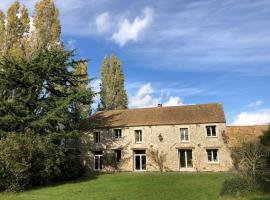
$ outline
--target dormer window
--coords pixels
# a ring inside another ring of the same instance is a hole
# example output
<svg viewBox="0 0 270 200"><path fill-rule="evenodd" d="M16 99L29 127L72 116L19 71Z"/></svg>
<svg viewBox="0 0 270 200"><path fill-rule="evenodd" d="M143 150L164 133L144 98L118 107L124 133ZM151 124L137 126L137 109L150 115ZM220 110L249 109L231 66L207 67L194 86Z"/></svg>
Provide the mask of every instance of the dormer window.
<svg viewBox="0 0 270 200"><path fill-rule="evenodd" d="M117 139L122 138L122 130L120 129L114 129L114 138Z"/></svg>
<svg viewBox="0 0 270 200"><path fill-rule="evenodd" d="M214 125L210 126L206 126L207 137L216 137L217 136L216 131L216 126Z"/></svg>

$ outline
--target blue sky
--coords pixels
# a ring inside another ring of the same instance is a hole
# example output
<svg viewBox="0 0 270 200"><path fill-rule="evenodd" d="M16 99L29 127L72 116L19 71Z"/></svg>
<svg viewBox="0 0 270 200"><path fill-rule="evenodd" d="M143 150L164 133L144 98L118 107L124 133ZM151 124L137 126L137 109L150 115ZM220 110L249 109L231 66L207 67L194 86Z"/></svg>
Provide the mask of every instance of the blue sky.
<svg viewBox="0 0 270 200"><path fill-rule="evenodd" d="M169 105L199 104L204 103L221 102L224 106L228 124L264 124L270 121L270 4L270 0L228 0L224 1L214 0L162 0L127 1L123 0L55 0L60 12L60 16L62 27L62 36L67 48L71 49L75 48L79 56L91 60L88 67L89 75L97 79L91 84L96 90L98 85L101 63L104 55L116 54L121 61L125 75L130 107L145 107L154 106L158 103ZM1 0L0 8L4 10L14 1L8 0ZM21 0L32 12L34 0Z"/></svg>

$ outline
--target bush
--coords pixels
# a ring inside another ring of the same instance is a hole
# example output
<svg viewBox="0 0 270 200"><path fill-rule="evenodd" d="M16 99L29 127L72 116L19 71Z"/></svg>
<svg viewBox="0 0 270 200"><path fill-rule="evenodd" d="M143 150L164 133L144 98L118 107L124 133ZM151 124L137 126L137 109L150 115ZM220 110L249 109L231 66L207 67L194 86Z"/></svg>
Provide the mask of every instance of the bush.
<svg viewBox="0 0 270 200"><path fill-rule="evenodd" d="M80 169L82 165L78 160L78 155L75 156L71 150L60 145L53 143L48 136L42 136L33 133L19 134L12 133L7 136L7 138L0 140L0 190L13 191L20 191L30 186L47 184L47 183L74 178L79 176L81 172L78 168Z"/></svg>
<svg viewBox="0 0 270 200"><path fill-rule="evenodd" d="M240 195L245 193L254 191L256 190L255 185L253 185L249 179L241 177L234 177L234 178L227 180L223 183L223 187L221 193L222 196L233 196Z"/></svg>

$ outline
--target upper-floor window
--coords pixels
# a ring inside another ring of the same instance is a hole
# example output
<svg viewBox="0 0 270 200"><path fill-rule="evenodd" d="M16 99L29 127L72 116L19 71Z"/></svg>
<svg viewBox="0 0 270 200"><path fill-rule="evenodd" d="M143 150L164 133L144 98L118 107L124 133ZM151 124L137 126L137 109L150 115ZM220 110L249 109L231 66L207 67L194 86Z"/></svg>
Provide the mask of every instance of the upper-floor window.
<svg viewBox="0 0 270 200"><path fill-rule="evenodd" d="M94 139L95 143L100 143L100 132L94 132Z"/></svg>
<svg viewBox="0 0 270 200"><path fill-rule="evenodd" d="M120 129L114 129L114 136L117 140L118 139L122 137L122 130Z"/></svg>
<svg viewBox="0 0 270 200"><path fill-rule="evenodd" d="M206 150L207 154L208 162L213 163L218 163L219 161L218 153L218 149L208 149Z"/></svg>
<svg viewBox="0 0 270 200"><path fill-rule="evenodd" d="M142 130L135 130L135 142L137 143L141 143L142 141Z"/></svg>
<svg viewBox="0 0 270 200"><path fill-rule="evenodd" d="M206 126L207 136L210 137L216 137L217 136L216 131L216 126Z"/></svg>
<svg viewBox="0 0 270 200"><path fill-rule="evenodd" d="M180 128L180 137L181 141L189 141L188 128Z"/></svg>

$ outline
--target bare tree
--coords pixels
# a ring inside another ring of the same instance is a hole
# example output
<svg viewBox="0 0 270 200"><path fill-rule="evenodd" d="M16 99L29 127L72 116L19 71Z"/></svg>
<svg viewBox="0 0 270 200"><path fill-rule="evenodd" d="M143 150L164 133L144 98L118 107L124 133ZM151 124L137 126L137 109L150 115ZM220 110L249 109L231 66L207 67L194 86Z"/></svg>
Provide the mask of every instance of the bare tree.
<svg viewBox="0 0 270 200"><path fill-rule="evenodd" d="M151 147L148 152L148 154L150 158L155 164L158 168L160 172L162 172L166 170L168 168L163 164L165 164L167 155L162 151L156 150Z"/></svg>
<svg viewBox="0 0 270 200"><path fill-rule="evenodd" d="M232 157L234 161L235 166L238 171L244 178L248 178L252 181L254 182L257 180L258 176L261 176L267 164L265 158L267 156L268 152L259 142L255 142L253 143L245 143L240 147L234 148L232 151Z"/></svg>

